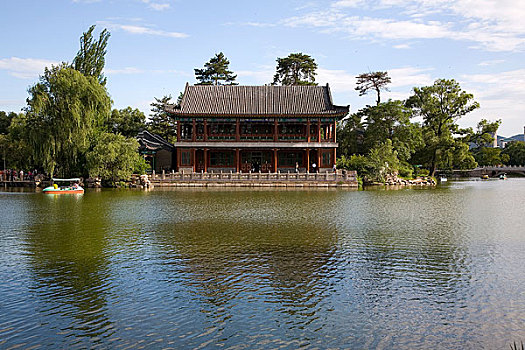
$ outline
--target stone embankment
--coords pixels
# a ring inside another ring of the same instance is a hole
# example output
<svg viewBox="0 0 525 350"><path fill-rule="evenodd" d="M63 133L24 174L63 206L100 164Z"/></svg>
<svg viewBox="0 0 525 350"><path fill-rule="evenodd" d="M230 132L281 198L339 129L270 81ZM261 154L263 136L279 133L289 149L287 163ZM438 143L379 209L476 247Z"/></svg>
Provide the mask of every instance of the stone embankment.
<svg viewBox="0 0 525 350"><path fill-rule="evenodd" d="M385 185L392 186L435 186L436 182L434 178L430 177L418 177L414 179L409 180L396 177L392 177L394 178L389 178L385 183Z"/></svg>

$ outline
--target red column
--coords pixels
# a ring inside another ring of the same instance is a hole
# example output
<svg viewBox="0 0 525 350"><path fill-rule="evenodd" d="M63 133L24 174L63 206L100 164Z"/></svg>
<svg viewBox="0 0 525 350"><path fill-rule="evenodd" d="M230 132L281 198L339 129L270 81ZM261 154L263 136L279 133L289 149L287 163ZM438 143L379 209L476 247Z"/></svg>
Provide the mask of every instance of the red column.
<svg viewBox="0 0 525 350"><path fill-rule="evenodd" d="M310 119L307 119L306 134L307 132L307 142L310 142Z"/></svg>
<svg viewBox="0 0 525 350"><path fill-rule="evenodd" d="M333 154L332 167L333 169L333 165L337 164L336 163L336 150L338 149L334 148L333 150Z"/></svg>
<svg viewBox="0 0 525 350"><path fill-rule="evenodd" d="M333 128L334 126L333 138L333 142L337 142L336 134L337 126L337 121L334 121Z"/></svg>
<svg viewBox="0 0 525 350"><path fill-rule="evenodd" d="M321 120L319 117L318 122L317 128L318 126L317 135L318 133L317 137L317 141L320 142L321 142Z"/></svg>
<svg viewBox="0 0 525 350"><path fill-rule="evenodd" d="M275 169L273 169L276 174L278 170L278 158L277 149L274 149L273 156L273 168Z"/></svg>
<svg viewBox="0 0 525 350"><path fill-rule="evenodd" d="M321 166L321 149L317 149L317 166L318 172Z"/></svg>
<svg viewBox="0 0 525 350"><path fill-rule="evenodd" d="M240 141L240 118L237 118L236 121L236 141Z"/></svg>
<svg viewBox="0 0 525 350"><path fill-rule="evenodd" d="M205 142L206 141L208 140L207 123L207 119L204 119L204 123L203 121L204 127L204 134L203 138Z"/></svg>
<svg viewBox="0 0 525 350"><path fill-rule="evenodd" d="M236 172L239 173L240 169L240 150L238 149L234 150L236 151L236 158L235 156L236 162Z"/></svg>
<svg viewBox="0 0 525 350"><path fill-rule="evenodd" d="M207 173L208 162L207 158L207 154L208 150L206 149L204 149L204 157L203 155L204 159L204 172Z"/></svg>
<svg viewBox="0 0 525 350"><path fill-rule="evenodd" d="M310 171L310 167L309 152L310 151L307 147L306 152L306 171L308 172Z"/></svg>
<svg viewBox="0 0 525 350"><path fill-rule="evenodd" d="M278 140L278 120L276 117L274 120L274 141L277 142Z"/></svg>
<svg viewBox="0 0 525 350"><path fill-rule="evenodd" d="M192 124L192 141L196 141L196 121L197 120L193 119Z"/></svg>

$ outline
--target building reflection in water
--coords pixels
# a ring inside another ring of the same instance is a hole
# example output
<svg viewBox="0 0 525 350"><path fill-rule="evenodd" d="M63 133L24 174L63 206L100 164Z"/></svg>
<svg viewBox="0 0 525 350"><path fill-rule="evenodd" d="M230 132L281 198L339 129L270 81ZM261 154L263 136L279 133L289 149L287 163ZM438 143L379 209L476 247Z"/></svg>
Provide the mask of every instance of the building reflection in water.
<svg viewBox="0 0 525 350"><path fill-rule="evenodd" d="M294 342L304 342L307 337L309 325L317 321L316 313L329 306L323 304L323 299L330 290L332 281L337 271L337 259L335 255L338 234L330 218L331 208L319 206L319 196L330 200L334 194L329 192L316 192L309 203L308 195L298 202L290 192L288 197L274 198L275 193L262 193L249 196L247 201L223 203L220 195L216 196L216 201L194 215L156 225L154 231L157 246L163 248L162 257L172 264L165 278L180 282L189 290L193 310L206 316L200 321L206 337L227 344L240 336L248 337L252 334L258 334L259 339L250 339L250 343L255 345L264 339L263 332L276 345ZM186 210L179 207L178 211Z"/></svg>

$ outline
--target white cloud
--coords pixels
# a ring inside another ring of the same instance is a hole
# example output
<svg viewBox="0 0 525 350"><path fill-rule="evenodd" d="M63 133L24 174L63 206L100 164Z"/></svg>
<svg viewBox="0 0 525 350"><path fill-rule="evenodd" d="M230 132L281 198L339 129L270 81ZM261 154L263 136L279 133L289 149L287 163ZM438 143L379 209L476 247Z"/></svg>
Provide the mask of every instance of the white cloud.
<svg viewBox="0 0 525 350"><path fill-rule="evenodd" d="M58 62L44 59L24 58L13 57L9 58L0 59L0 69L5 70L11 75L18 78L25 79L36 79L39 75L43 73L45 67L51 67L51 65L56 65L60 63Z"/></svg>
<svg viewBox="0 0 525 350"><path fill-rule="evenodd" d="M165 2L158 2L154 0L140 0L145 4L146 4L152 9L157 11L161 11L166 10L170 8L170 4Z"/></svg>
<svg viewBox="0 0 525 350"><path fill-rule="evenodd" d="M411 48L410 44L406 43L402 44L394 45L393 48L398 49L409 49Z"/></svg>
<svg viewBox="0 0 525 350"><path fill-rule="evenodd" d="M396 68L388 70L388 73L391 78L392 82L389 86L393 88L402 87L412 87L416 86L433 85L434 79L429 72L434 69L428 68L405 67L403 68Z"/></svg>
<svg viewBox="0 0 525 350"><path fill-rule="evenodd" d="M318 68L317 72L316 81L319 85L326 85L327 83L330 85L331 89L340 92L345 92L354 91L356 80L356 74L350 73L344 70L333 70Z"/></svg>
<svg viewBox="0 0 525 350"><path fill-rule="evenodd" d="M130 33L135 34L144 34L151 35L168 37L177 38L185 38L189 36L185 33L175 32L171 32L160 30L149 28L149 27L133 25L117 25L118 28Z"/></svg>
<svg viewBox="0 0 525 350"><path fill-rule="evenodd" d="M498 60L493 60L485 61L478 63L478 66L488 66L497 65L506 61L501 59L500 59Z"/></svg>
<svg viewBox="0 0 525 350"><path fill-rule="evenodd" d="M168 3L163 3L161 4L157 3L154 3L150 4L150 6L151 8L157 11L162 11L170 8L170 4Z"/></svg>
<svg viewBox="0 0 525 350"><path fill-rule="evenodd" d="M96 23L106 27L110 29L117 30L122 30L129 33L133 34L142 35L150 35L166 37L177 38L186 38L190 36L185 33L177 32L173 32L156 29L150 27L145 25L137 25L121 24L110 22L105 21L101 21Z"/></svg>
<svg viewBox="0 0 525 350"><path fill-rule="evenodd" d="M525 124L525 105L518 102L525 100L525 91L522 86L525 86L525 69L513 70L487 74L476 74L462 75L461 80L462 88L469 92L473 93L475 100L480 103L481 108L472 114L472 119L476 119L476 122L482 118L493 120L502 118L503 120L500 133L510 135L521 132L523 124Z"/></svg>
<svg viewBox="0 0 525 350"><path fill-rule="evenodd" d="M234 72L238 75L237 81L242 81L242 84L247 84L259 85L270 84L273 80L273 76L275 72L275 68L268 66L264 66L257 70L243 70Z"/></svg>
<svg viewBox="0 0 525 350"><path fill-rule="evenodd" d="M345 33L352 39L375 40L394 40L398 41L414 39L443 39L472 42L475 47L491 51L513 51L525 49L525 22L521 19L525 17L525 2L509 0L370 0L365 2L360 0L339 0L332 3L327 9L285 19L282 24L292 27L311 27L326 33ZM359 10L366 10L366 16L358 15ZM403 48L402 43L394 43L395 46Z"/></svg>
<svg viewBox="0 0 525 350"><path fill-rule="evenodd" d="M351 7L353 8L364 5L366 1L362 0L339 0L332 4L332 7L342 7L340 8L347 7Z"/></svg>

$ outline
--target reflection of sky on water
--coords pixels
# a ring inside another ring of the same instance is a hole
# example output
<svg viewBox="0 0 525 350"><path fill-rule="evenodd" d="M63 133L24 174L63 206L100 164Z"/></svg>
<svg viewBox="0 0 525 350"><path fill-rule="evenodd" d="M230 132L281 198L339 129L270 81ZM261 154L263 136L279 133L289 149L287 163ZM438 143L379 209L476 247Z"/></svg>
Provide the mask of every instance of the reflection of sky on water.
<svg viewBox="0 0 525 350"><path fill-rule="evenodd" d="M80 197L49 198L40 194L0 195L0 212L5 219L0 224L0 247L3 279L0 300L12 300L11 304L0 302L0 346L21 344L63 347L107 347L120 346L173 347L284 347L419 348L423 346L455 348L470 344L483 348L500 348L519 338L523 323L525 273L518 258L525 247L525 239L518 228L525 226L524 209L525 182L511 179L506 182L450 182L435 189L404 189L393 191L273 191L229 190L91 191ZM501 205L503 199L513 205Z"/></svg>

